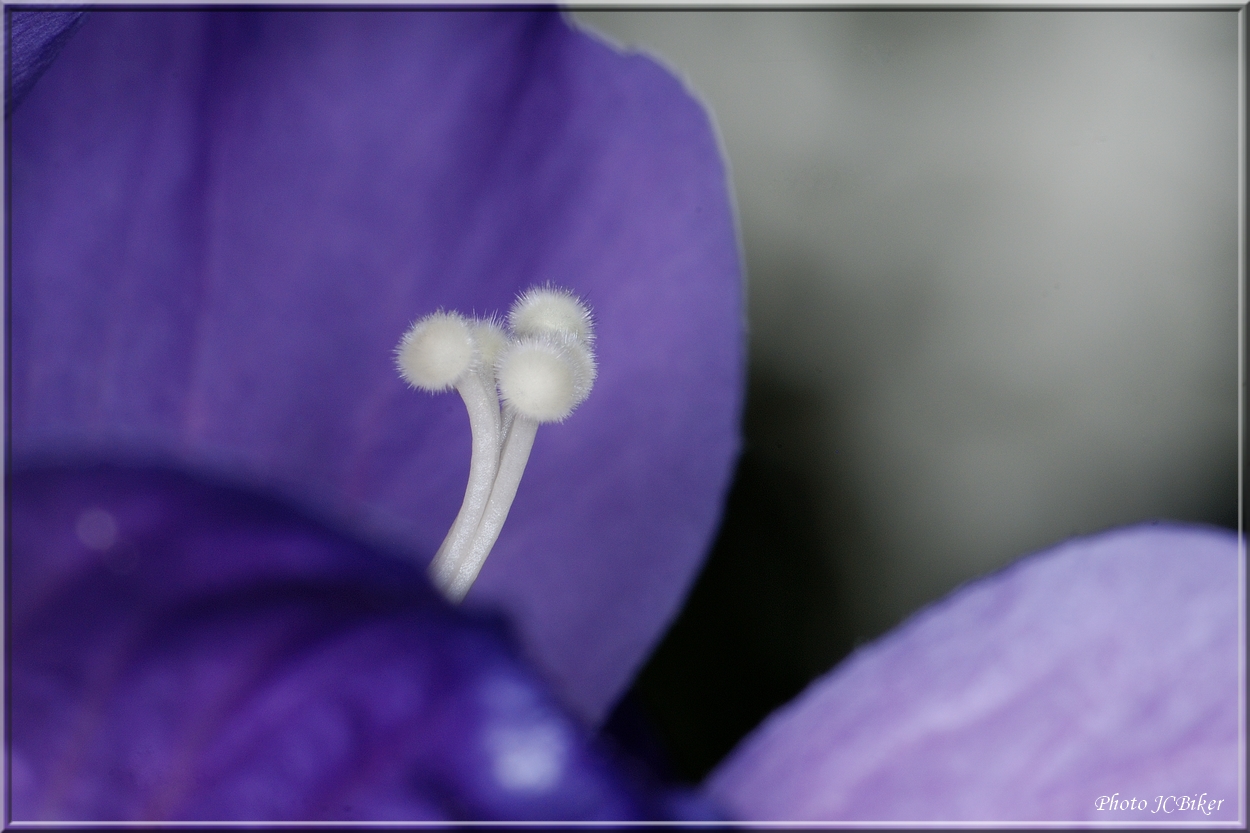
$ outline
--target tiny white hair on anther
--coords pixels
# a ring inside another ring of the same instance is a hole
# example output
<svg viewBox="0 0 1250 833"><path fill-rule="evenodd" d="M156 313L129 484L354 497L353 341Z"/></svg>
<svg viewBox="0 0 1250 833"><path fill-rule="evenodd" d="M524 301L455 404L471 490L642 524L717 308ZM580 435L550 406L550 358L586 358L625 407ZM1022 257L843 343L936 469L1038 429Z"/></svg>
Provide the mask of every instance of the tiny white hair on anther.
<svg viewBox="0 0 1250 833"><path fill-rule="evenodd" d="M593 318L588 307L570 291L550 286L530 288L520 295L509 311L508 320L511 330L519 337L554 335L571 337L587 345L593 344L594 338Z"/></svg>
<svg viewBox="0 0 1250 833"><path fill-rule="evenodd" d="M586 345L577 340L548 337L520 337L501 355L495 368L501 397L518 414L539 423L562 422L588 396L597 372L593 355Z"/></svg>
<svg viewBox="0 0 1250 833"><path fill-rule="evenodd" d="M481 367L488 372L492 372L499 357L506 349L510 342L509 338L498 321L493 316L488 318L475 320L472 326L472 332L478 348Z"/></svg>
<svg viewBox="0 0 1250 833"><path fill-rule="evenodd" d="M439 392L452 388L471 370L475 368L480 360L472 324L458 313L441 311L426 316L414 323L404 335L396 351L396 364L401 377L413 387L432 392Z"/></svg>

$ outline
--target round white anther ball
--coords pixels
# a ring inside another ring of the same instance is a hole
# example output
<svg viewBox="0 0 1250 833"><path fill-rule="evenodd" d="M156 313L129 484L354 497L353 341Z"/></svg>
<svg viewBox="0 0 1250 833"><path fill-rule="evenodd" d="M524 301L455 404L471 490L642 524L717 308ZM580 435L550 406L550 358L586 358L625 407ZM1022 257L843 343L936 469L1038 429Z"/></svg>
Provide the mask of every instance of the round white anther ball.
<svg viewBox="0 0 1250 833"><path fill-rule="evenodd" d="M455 385L473 366L476 354L476 347L470 323L457 313L438 312L420 319L405 334L397 350L396 362L401 377L415 387L433 392L445 390Z"/></svg>
<svg viewBox="0 0 1250 833"><path fill-rule="evenodd" d="M473 328L474 338L478 348L482 367L493 369L499 357L509 345L510 341L499 324L493 319L474 321Z"/></svg>
<svg viewBox="0 0 1250 833"><path fill-rule="evenodd" d="M500 359L496 370L501 398L521 415L541 423L562 421L587 397L594 377L594 361L585 347L577 343L562 343L545 340L527 339L515 343Z"/></svg>
<svg viewBox="0 0 1250 833"><path fill-rule="evenodd" d="M516 335L524 337L529 336L558 335L571 338L589 345L594 341L593 320L588 307L569 291L548 286L531 288L522 294L513 305L508 316L509 326Z"/></svg>

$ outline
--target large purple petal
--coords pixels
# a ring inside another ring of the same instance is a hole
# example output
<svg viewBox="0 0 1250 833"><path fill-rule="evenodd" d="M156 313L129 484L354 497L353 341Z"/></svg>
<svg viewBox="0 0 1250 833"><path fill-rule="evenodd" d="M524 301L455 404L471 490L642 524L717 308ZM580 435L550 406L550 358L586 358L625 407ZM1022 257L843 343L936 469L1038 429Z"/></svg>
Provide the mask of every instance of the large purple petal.
<svg viewBox="0 0 1250 833"><path fill-rule="evenodd" d="M709 792L739 817L757 819L938 821L1080 821L1153 822L1243 820L1239 771L1241 728L1240 660L1245 656L1238 596L1244 580L1237 538L1225 531L1169 525L1145 525L1074 541L1026 560L954 594L853 656L754 732L709 779Z"/></svg>
<svg viewBox="0 0 1250 833"><path fill-rule="evenodd" d="M216 12L95 11L12 119L11 446L18 459L84 454L162 459L244 478L286 492L418 552L433 553L458 509L468 468L469 428L460 401L406 390L392 367L392 349L409 321L441 306L479 314L506 310L518 289L549 280L586 296L598 319L600 375L590 398L567 423L542 429L508 524L468 603L503 606L517 622L528 650L574 709L590 722L602 718L679 604L709 541L734 453L742 367L740 274L724 171L706 115L675 79L641 56L623 56L573 30L556 13L395 11Z"/></svg>
<svg viewBox="0 0 1250 833"><path fill-rule="evenodd" d="M679 809L645 782L627 779L606 754L589 745L578 722L567 716L515 654L498 623L454 610L438 597L411 564L370 550L272 501L158 470L99 467L27 471L9 480L10 730L13 817L18 820L259 819L629 819Z"/></svg>

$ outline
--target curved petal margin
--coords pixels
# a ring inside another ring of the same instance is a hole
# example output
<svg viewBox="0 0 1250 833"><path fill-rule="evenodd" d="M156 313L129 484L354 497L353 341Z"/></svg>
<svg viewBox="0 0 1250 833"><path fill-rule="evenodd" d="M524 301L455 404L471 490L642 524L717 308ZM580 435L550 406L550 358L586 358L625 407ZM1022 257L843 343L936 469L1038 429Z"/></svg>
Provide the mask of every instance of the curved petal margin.
<svg viewBox="0 0 1250 833"><path fill-rule="evenodd" d="M1244 656L1239 608L1241 557L1237 537L1225 531L1154 523L1071 541L963 588L855 654L762 725L710 777L706 788L739 818L765 820L857 821L1202 822L1241 818L1241 660Z"/></svg>

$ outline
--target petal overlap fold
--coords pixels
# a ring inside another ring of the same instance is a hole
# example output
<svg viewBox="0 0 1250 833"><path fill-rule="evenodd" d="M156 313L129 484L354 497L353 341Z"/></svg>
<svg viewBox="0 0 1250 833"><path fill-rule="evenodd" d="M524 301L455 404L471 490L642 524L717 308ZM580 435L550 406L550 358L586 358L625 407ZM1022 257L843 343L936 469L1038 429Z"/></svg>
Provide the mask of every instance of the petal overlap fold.
<svg viewBox="0 0 1250 833"><path fill-rule="evenodd" d="M709 809L689 795L665 792L608 749L596 746L517 653L501 621L455 609L432 589L417 568L399 557L370 548L272 499L165 470L98 466L23 470L8 479L10 597L8 691L12 819L17 821L612 820L660 818Z"/></svg>

